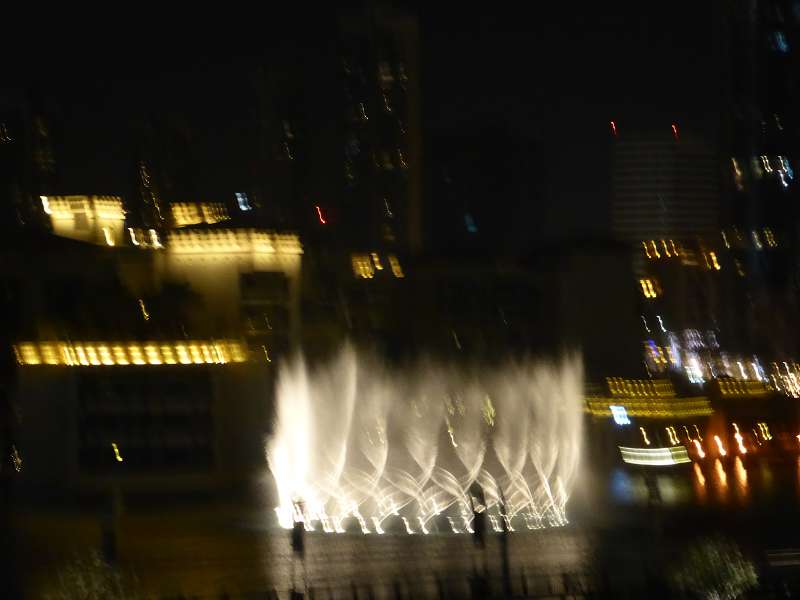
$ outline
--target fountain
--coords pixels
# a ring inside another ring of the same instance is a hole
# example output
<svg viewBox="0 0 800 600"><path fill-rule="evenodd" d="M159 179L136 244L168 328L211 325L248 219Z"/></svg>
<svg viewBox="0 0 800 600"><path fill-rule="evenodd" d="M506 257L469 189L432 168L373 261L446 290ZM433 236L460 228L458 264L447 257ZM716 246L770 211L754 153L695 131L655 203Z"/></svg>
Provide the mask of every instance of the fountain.
<svg viewBox="0 0 800 600"><path fill-rule="evenodd" d="M504 518L509 529L561 526L567 523L566 504L578 474L582 435L583 374L581 360L571 355L558 362L510 361L501 366L466 370L429 362L401 371L392 371L375 358L346 347L328 364L310 371L301 356L281 367L276 388L276 421L273 435L267 441L267 459L278 490L277 514L280 525L289 529L297 521L303 521L306 529L341 533L348 527L358 526L363 533L385 533L390 522L408 533L427 533L442 522L454 533L470 532L473 512L487 510L490 524L498 531Z"/></svg>

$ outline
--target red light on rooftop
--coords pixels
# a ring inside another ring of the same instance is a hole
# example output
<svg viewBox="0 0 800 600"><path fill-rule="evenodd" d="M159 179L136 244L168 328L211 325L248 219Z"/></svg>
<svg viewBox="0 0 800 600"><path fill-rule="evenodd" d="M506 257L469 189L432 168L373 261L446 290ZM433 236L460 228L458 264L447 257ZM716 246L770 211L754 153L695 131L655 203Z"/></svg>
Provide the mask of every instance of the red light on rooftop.
<svg viewBox="0 0 800 600"><path fill-rule="evenodd" d="M324 217L320 206L316 205L315 207L317 214L319 222L324 225L327 224L327 220Z"/></svg>
<svg viewBox="0 0 800 600"><path fill-rule="evenodd" d="M612 129L612 133L616 138L617 134L617 130L615 121L611 120L613 121L610 121L611 131Z"/></svg>

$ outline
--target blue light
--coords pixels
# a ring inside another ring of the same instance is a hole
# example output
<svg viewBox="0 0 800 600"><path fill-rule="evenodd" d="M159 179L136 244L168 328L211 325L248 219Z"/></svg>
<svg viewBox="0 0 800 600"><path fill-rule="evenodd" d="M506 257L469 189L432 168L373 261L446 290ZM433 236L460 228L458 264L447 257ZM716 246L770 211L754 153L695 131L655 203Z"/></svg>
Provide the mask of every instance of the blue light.
<svg viewBox="0 0 800 600"><path fill-rule="evenodd" d="M250 205L249 200L246 193L234 193L239 207L243 211L247 211L252 210L252 206Z"/></svg>
<svg viewBox="0 0 800 600"><path fill-rule="evenodd" d="M773 47L780 52L784 54L789 52L789 46L786 39L784 34L780 31L775 31L773 34Z"/></svg>
<svg viewBox="0 0 800 600"><path fill-rule="evenodd" d="M473 234L478 232L477 226L471 214L465 212L464 219L465 225L468 232Z"/></svg>
<svg viewBox="0 0 800 600"><path fill-rule="evenodd" d="M610 405L609 407L611 411L614 422L618 425L627 425L631 424L631 422L624 407L619 405Z"/></svg>

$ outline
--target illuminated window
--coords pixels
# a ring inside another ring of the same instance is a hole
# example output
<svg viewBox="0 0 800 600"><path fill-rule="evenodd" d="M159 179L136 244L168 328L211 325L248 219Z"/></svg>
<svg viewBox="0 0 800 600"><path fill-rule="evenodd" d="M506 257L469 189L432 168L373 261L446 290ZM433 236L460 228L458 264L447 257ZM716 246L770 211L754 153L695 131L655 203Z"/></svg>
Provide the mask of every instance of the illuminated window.
<svg viewBox="0 0 800 600"><path fill-rule="evenodd" d="M611 411L614 422L619 425L629 425L631 422L628 416L624 406L612 405L608 407Z"/></svg>
<svg viewBox="0 0 800 600"><path fill-rule="evenodd" d="M249 200L246 193L235 193L236 200L240 210L244 211L248 211L252 210L252 206L250 205Z"/></svg>

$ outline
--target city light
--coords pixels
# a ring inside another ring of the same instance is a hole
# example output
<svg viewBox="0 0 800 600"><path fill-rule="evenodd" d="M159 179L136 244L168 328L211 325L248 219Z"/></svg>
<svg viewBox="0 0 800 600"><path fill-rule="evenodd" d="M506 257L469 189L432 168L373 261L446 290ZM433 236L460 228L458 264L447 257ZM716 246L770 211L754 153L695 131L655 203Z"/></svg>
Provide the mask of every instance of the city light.
<svg viewBox="0 0 800 600"><path fill-rule="evenodd" d="M112 442L111 445L115 456L115 460L118 462L123 462L123 459L120 453L118 446L115 442Z"/></svg>
<svg viewBox="0 0 800 600"><path fill-rule="evenodd" d="M243 343L233 340L167 342L154 340L140 343L110 341L106 342L21 342L13 346L18 364L25 366L44 365L77 367L86 366L174 365L207 364L221 364L245 362L248 357Z"/></svg>
<svg viewBox="0 0 800 600"><path fill-rule="evenodd" d="M718 450L719 454L723 457L727 455L727 452L723 445L722 441L718 435L714 435L714 440Z"/></svg>
<svg viewBox="0 0 800 600"><path fill-rule="evenodd" d="M705 458L705 453L699 440L696 439L692 440L692 441L699 457L701 459Z"/></svg>
<svg viewBox="0 0 800 600"><path fill-rule="evenodd" d="M319 222L324 225L327 224L327 220L324 218L321 207L317 204L315 207Z"/></svg>
<svg viewBox="0 0 800 600"><path fill-rule="evenodd" d="M614 422L618 425L629 425L631 422L626 412L625 407L616 405L610 405L609 408L611 412Z"/></svg>
<svg viewBox="0 0 800 600"><path fill-rule="evenodd" d="M732 423L733 427L735 431L734 438L736 439L739 451L742 454L747 454L747 450L743 443L743 436L740 434L738 425L736 423Z"/></svg>
<svg viewBox="0 0 800 600"><path fill-rule="evenodd" d="M669 466L692 462L684 446L657 448L633 448L620 446L619 448L623 461L628 464L647 466Z"/></svg>

